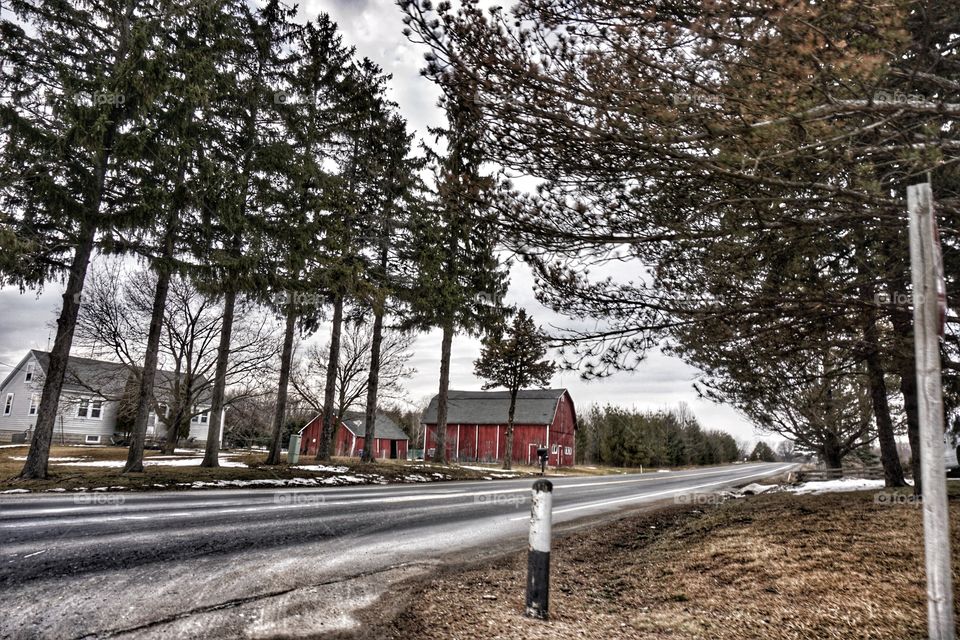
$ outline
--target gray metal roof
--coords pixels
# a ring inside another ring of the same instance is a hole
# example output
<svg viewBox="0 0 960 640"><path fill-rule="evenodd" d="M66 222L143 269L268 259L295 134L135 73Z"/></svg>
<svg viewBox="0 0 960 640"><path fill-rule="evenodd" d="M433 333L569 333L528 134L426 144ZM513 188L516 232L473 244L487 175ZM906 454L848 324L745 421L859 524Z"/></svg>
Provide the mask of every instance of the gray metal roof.
<svg viewBox="0 0 960 640"><path fill-rule="evenodd" d="M374 437L378 439L401 440L408 440L408 436L403 431L389 416L381 413L377 413L374 425ZM365 437L365 415L360 412L348 412L344 417L342 422L352 434L358 437Z"/></svg>
<svg viewBox="0 0 960 640"><path fill-rule="evenodd" d="M509 391L463 391L449 390L447 424L506 424L508 420L510 397ZM522 390L518 392L514 423L532 425L551 424L554 418L559 401L566 389L545 389L543 390ZM431 401L422 418L424 424L437 424L437 395Z"/></svg>
<svg viewBox="0 0 960 640"><path fill-rule="evenodd" d="M129 384L136 384L132 379L133 372L129 366L120 363L70 356L68 362L64 380L64 390L96 393L108 399L120 399ZM175 377L174 372L158 369L154 385L154 394L161 401L168 401L172 394ZM209 383L204 376L198 376L194 383L203 389L196 397L202 402L209 402L211 395ZM49 352L31 350L45 375L49 362ZM135 393L139 390L135 387L132 391Z"/></svg>

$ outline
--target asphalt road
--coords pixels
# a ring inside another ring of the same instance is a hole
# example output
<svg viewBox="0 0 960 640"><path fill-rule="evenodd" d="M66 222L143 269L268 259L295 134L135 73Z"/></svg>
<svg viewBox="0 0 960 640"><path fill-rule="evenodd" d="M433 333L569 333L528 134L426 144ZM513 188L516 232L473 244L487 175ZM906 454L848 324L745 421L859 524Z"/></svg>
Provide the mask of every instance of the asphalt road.
<svg viewBox="0 0 960 640"><path fill-rule="evenodd" d="M371 603L389 602L390 586L405 577L430 571L444 558L470 558L482 550L512 549L525 544L531 479L493 481L303 489L0 496L0 638L166 638L179 637L232 638L311 637L322 632L347 629L353 624L352 612ZM785 471L793 465L753 464L675 472L595 477L554 477L554 524L579 522L646 503L694 493L715 491Z"/></svg>

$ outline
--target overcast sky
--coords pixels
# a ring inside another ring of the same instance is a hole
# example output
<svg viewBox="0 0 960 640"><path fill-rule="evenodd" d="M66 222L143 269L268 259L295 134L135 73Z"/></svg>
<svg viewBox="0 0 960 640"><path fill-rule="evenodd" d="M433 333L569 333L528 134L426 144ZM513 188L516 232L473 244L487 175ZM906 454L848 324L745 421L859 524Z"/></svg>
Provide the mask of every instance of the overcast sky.
<svg viewBox="0 0 960 640"><path fill-rule="evenodd" d="M369 57L393 75L392 96L413 129L424 135L427 126L442 124L442 114L436 106L439 93L435 86L418 74L423 62L423 50L407 41L403 34L402 13L391 0L309 0L300 4L302 20L314 19L318 13L327 12L338 22L347 43L356 46L359 55ZM692 388L696 370L673 358L655 352L633 373L624 373L599 381L583 383L576 372L562 372L555 376L552 386L568 388L581 411L593 403L610 403L629 407L657 409L687 402L706 428L726 430L741 440L757 439L753 427L733 409L698 399ZM31 348L47 349L59 304L60 287L53 285L39 295L35 292L20 293L10 288L0 290L0 379ZM416 341L414 357L410 363L418 372L407 384L411 400L416 403L436 393L439 374L440 334L432 331ZM473 362L479 355L479 342L466 336L457 336L454 342L451 372L451 389L478 389L481 383L472 374ZM540 306L534 299L531 274L522 265L512 269L509 302L525 307L540 324L563 323L562 319ZM321 333L316 339L327 340Z"/></svg>

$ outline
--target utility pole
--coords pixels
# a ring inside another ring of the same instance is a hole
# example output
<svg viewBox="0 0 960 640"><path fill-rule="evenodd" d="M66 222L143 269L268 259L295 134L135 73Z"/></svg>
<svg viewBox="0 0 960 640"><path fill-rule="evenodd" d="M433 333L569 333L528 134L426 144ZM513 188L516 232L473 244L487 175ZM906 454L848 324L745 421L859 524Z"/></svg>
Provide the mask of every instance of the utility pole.
<svg viewBox="0 0 960 640"><path fill-rule="evenodd" d="M933 208L932 190L929 182L908 187L907 196L909 219L911 267L914 299L914 330L919 412L924 536L928 605L928 637L932 640L955 640L948 510L943 452L944 444L943 406L940 355L940 343L945 315L945 289L943 284L942 261Z"/></svg>

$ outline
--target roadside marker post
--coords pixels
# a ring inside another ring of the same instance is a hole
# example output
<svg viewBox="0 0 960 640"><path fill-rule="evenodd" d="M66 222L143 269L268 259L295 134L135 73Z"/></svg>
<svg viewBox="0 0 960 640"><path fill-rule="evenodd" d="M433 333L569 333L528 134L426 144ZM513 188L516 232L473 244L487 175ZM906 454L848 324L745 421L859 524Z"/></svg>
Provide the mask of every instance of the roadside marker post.
<svg viewBox="0 0 960 640"><path fill-rule="evenodd" d="M528 557L528 568L525 616L544 620L548 619L549 590L549 571L552 528L552 483L544 478L535 482L532 489L532 497Z"/></svg>
<svg viewBox="0 0 960 640"><path fill-rule="evenodd" d="M955 638L948 510L943 452L944 446L943 404L940 357L940 342L945 316L945 291L943 285L942 262L934 215L932 192L929 182L907 187L907 198L909 214L910 250L913 291L915 350L918 391L923 515L928 606L928 637L932 640L951 640Z"/></svg>

